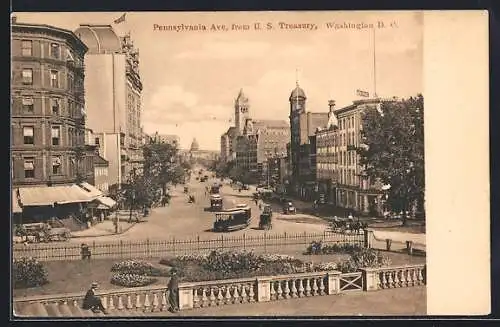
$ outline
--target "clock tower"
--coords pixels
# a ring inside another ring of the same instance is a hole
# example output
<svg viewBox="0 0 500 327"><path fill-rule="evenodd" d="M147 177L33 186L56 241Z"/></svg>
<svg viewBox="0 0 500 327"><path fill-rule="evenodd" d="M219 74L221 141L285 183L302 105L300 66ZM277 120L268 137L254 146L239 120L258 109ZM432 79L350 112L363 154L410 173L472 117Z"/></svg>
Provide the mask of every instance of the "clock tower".
<svg viewBox="0 0 500 327"><path fill-rule="evenodd" d="M290 105L290 135L291 133L290 151L292 174L294 178L299 176L299 157L301 142L301 128L308 128L305 126L301 126L301 116L307 112L305 107L306 101L306 96L304 91L299 86L299 84L297 80L296 87L292 92L289 99Z"/></svg>
<svg viewBox="0 0 500 327"><path fill-rule="evenodd" d="M237 135L242 135L245 126L246 120L250 118L249 111L249 101L241 89L235 101L235 106L234 104L235 112L235 123L236 131Z"/></svg>

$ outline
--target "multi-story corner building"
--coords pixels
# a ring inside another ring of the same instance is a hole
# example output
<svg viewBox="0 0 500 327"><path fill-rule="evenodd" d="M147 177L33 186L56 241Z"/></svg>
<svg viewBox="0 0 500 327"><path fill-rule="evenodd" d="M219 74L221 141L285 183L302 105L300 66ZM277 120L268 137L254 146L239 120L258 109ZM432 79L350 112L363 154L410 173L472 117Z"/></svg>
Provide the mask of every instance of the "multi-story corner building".
<svg viewBox="0 0 500 327"><path fill-rule="evenodd" d="M81 170L88 166L84 145L85 133L84 56L88 48L73 32L52 26L20 23L12 19L12 39L11 52L12 56L11 89L12 141L11 145L12 163L12 177L13 187L48 186L60 184L69 184L77 182L79 177L86 176L86 172ZM87 169L93 169L90 165Z"/></svg>
<svg viewBox="0 0 500 327"><path fill-rule="evenodd" d="M311 162L311 157L310 136L314 135L318 127L326 126L328 119L328 113L320 113L306 112L306 97L305 93L297 83L296 87L291 93L289 98L290 106L290 125L291 135L289 149L290 154L291 176L291 191L304 199L311 199L314 195L316 187L316 177L312 169Z"/></svg>
<svg viewBox="0 0 500 327"><path fill-rule="evenodd" d="M109 163L103 158L101 156L97 154L94 158L95 183L95 187L105 194L109 193L109 186L108 171Z"/></svg>
<svg viewBox="0 0 500 327"><path fill-rule="evenodd" d="M141 102L142 84L139 69L139 52L134 46L129 35L119 37L110 25L90 25L86 24L80 26L74 33L88 46L88 51L85 57L85 64L87 68L85 83L85 97L87 113L87 124L95 133L95 143L99 145L99 154L109 162L109 185L125 183L132 168L140 168L142 160L142 153L143 135L141 127Z"/></svg>
<svg viewBox="0 0 500 327"><path fill-rule="evenodd" d="M317 175L319 186L319 192L325 195L329 202L339 207L353 210L363 214L375 216L383 213L384 198L381 183L377 181L372 181L364 172L359 162L359 156L356 150L361 145L362 113L368 108L375 108L385 101L395 101L393 100L377 99L356 100L350 105L333 111L330 101L330 113L334 112L335 117L332 116L327 128L317 132L317 154L318 166Z"/></svg>

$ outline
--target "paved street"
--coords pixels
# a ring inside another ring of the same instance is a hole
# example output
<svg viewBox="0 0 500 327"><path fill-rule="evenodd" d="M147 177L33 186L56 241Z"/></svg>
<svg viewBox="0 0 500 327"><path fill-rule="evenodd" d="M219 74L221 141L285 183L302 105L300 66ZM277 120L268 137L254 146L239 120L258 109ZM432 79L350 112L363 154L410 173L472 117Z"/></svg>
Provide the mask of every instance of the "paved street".
<svg viewBox="0 0 500 327"><path fill-rule="evenodd" d="M225 207L230 207L240 203L250 204L252 211L252 222L248 228L230 233L215 233L211 231L214 220L214 213L204 210L210 206L209 196L205 194L205 187L213 183L215 179L210 179L206 182L202 183L193 178L188 184L190 194L194 195L196 200L194 204L187 203L187 195L183 193L183 186L179 185L171 190L172 198L171 204L166 207L155 208L145 222L139 223L123 234L97 237L98 238L79 238L71 239L70 242L78 243L95 241L134 240L154 239L187 238L198 236L203 239L220 237L221 234L225 236L252 235L261 234L265 232L257 229L260 211L253 201L252 196L253 189L239 192L228 185L224 185L221 190ZM316 217L309 215L284 216L276 213L271 233L280 233L323 232L326 226L322 220ZM302 222L296 222L298 218L307 218L299 220Z"/></svg>

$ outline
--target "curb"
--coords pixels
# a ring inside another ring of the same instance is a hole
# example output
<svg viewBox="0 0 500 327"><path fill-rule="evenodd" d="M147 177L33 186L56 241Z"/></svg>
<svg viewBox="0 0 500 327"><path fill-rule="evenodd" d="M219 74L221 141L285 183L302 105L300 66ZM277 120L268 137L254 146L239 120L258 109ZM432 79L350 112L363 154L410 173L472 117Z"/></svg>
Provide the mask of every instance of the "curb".
<svg viewBox="0 0 500 327"><path fill-rule="evenodd" d="M81 235L73 236L72 234L71 238L90 238L106 236L120 235L123 234L129 230L137 224L137 222L135 222L130 225L130 226L118 233L114 233L106 232L101 234L87 235Z"/></svg>

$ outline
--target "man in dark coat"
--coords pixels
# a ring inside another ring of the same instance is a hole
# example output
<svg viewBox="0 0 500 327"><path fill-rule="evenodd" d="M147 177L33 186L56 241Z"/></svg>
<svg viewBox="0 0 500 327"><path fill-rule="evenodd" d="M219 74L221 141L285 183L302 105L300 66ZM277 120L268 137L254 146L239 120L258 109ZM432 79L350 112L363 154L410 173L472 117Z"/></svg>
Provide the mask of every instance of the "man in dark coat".
<svg viewBox="0 0 500 327"><path fill-rule="evenodd" d="M95 282L93 282L90 289L87 292L84 298L82 308L86 310L91 310L94 312L98 312L100 311L106 314L106 311L102 303L100 298L95 295L95 291L99 285Z"/></svg>
<svg viewBox="0 0 500 327"><path fill-rule="evenodd" d="M172 275L168 284L169 296L170 310L171 312L175 312L179 311L179 280L177 275L177 271L174 269L171 271Z"/></svg>

